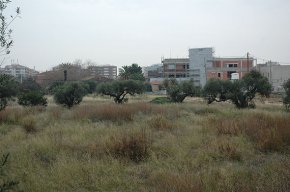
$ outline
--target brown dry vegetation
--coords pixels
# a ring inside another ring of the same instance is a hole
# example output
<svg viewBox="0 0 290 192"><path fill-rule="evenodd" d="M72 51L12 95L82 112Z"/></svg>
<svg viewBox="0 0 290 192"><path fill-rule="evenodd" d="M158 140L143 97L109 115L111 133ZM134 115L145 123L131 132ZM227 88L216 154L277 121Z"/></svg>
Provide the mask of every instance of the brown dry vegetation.
<svg viewBox="0 0 290 192"><path fill-rule="evenodd" d="M182 104L171 104L159 105L149 104L145 95L128 104L120 105L113 104L109 98L86 98L82 104L70 110L57 106L52 103L45 109L41 108L22 108L18 106L9 107L4 111L0 111L0 154L10 153L8 177L20 182L17 190L24 191L195 191L199 192L216 191L290 191L290 115L284 112L282 106L271 104L259 105L253 110L237 110L230 104L225 103L208 106L200 100L187 100Z"/></svg>

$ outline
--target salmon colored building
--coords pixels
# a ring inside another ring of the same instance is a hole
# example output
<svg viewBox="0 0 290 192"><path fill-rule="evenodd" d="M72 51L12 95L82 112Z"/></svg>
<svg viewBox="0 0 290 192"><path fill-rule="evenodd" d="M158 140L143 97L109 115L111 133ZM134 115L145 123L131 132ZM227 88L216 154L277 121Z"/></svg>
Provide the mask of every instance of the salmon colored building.
<svg viewBox="0 0 290 192"><path fill-rule="evenodd" d="M185 78L190 76L189 62L189 58L172 58L168 59L164 59L162 62L163 66L163 77L166 78Z"/></svg>
<svg viewBox="0 0 290 192"><path fill-rule="evenodd" d="M223 80L226 80L231 79L232 73L237 73L239 77L240 78L241 78L246 74L252 70L254 66L254 59L252 58L214 58L213 60L212 67L209 67L206 69L207 79L215 78L219 78Z"/></svg>

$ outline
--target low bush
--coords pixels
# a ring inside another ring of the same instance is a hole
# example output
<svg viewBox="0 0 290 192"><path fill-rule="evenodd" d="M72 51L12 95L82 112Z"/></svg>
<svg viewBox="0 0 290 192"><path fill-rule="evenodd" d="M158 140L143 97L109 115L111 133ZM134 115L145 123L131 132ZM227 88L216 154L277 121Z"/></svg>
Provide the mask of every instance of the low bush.
<svg viewBox="0 0 290 192"><path fill-rule="evenodd" d="M79 83L66 83L62 85L59 85L55 90L54 95L54 99L56 103L64 106L70 108L76 105L80 104L83 98L86 94L87 93L85 88Z"/></svg>
<svg viewBox="0 0 290 192"><path fill-rule="evenodd" d="M47 98L44 97L44 93L37 91L33 91L31 92L23 93L18 96L18 103L19 105L28 106L47 106Z"/></svg>

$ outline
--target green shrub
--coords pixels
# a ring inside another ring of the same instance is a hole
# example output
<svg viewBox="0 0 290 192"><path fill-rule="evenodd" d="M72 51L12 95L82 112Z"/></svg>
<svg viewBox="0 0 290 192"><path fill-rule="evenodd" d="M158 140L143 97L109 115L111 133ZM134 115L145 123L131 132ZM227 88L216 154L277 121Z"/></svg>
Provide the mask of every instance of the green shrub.
<svg viewBox="0 0 290 192"><path fill-rule="evenodd" d="M167 97L158 97L154 98L151 102L150 100L150 103L158 104L162 104L171 103L171 100Z"/></svg>
<svg viewBox="0 0 290 192"><path fill-rule="evenodd" d="M65 84L58 86L55 91L54 95L54 99L56 103L64 106L70 108L76 105L80 104L83 98L86 94L87 93L84 87L79 83L65 83Z"/></svg>
<svg viewBox="0 0 290 192"><path fill-rule="evenodd" d="M81 82L84 84L86 89L88 93L92 94L92 93L96 92L97 84L97 82L96 81L88 80L86 81Z"/></svg>
<svg viewBox="0 0 290 192"><path fill-rule="evenodd" d="M56 81L54 82L50 85L47 87L46 92L48 94L52 94L53 95L59 87L63 86L65 82L63 81Z"/></svg>
<svg viewBox="0 0 290 192"><path fill-rule="evenodd" d="M20 94L18 97L18 103L19 105L28 106L47 106L47 98L45 98L43 93L38 91L30 91L32 92L24 93Z"/></svg>
<svg viewBox="0 0 290 192"><path fill-rule="evenodd" d="M18 91L18 84L15 80L15 78L9 75L4 74L0 74L0 110L6 109L4 108L6 107L8 100L10 100L14 95L15 97Z"/></svg>

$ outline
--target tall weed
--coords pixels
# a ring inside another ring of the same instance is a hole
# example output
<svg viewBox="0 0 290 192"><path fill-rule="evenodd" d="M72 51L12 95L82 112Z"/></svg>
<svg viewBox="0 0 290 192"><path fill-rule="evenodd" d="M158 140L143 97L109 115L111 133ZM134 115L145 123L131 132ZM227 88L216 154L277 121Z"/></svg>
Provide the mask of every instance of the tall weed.
<svg viewBox="0 0 290 192"><path fill-rule="evenodd" d="M238 135L242 134L246 135L249 139L255 143L258 149L264 152L281 151L289 146L290 142L290 117L281 115L272 115L261 113L251 113L251 114L230 118L226 118L224 117L215 119L211 121L212 126L216 128L218 134Z"/></svg>

